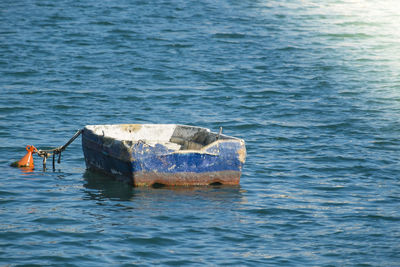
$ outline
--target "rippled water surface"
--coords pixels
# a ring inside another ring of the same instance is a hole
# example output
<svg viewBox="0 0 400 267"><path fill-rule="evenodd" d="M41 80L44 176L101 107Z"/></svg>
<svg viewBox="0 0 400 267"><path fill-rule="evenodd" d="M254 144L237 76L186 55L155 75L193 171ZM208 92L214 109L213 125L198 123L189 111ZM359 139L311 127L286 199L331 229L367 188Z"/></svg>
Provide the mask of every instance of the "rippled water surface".
<svg viewBox="0 0 400 267"><path fill-rule="evenodd" d="M4 0L0 5L0 265L120 266L125 265L142 265L349 266L400 266L400 166L399 162L400 134L400 4L396 1L349 0L219 1L12 1ZM36 157L36 169L29 173L10 167L10 163L24 155L26 145L30 144L42 149L62 145L83 125L108 123L176 123L202 126L217 131L222 125L224 133L246 139L248 156L239 187L163 188L135 188L86 171L79 138L67 149L55 171L43 172L40 159Z"/></svg>

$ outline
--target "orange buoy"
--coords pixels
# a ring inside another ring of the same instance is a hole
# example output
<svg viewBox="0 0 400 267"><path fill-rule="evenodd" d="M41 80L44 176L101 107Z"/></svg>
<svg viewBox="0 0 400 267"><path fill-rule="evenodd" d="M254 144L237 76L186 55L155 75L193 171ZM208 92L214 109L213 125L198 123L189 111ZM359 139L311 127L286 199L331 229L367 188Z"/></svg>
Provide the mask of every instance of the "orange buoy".
<svg viewBox="0 0 400 267"><path fill-rule="evenodd" d="M27 154L16 163L17 167L22 167L30 169L34 169L33 153L37 153L38 151L35 147L31 145L27 145L26 150L27 150Z"/></svg>

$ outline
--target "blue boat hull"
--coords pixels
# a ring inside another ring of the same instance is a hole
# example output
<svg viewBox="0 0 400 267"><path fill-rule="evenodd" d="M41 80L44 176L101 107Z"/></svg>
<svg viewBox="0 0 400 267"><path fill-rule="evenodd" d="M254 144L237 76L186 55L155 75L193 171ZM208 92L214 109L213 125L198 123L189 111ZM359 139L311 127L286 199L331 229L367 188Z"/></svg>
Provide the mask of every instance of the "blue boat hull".
<svg viewBox="0 0 400 267"><path fill-rule="evenodd" d="M82 137L82 145L86 164L88 169L100 171L118 178L137 186L150 186L155 184L172 185L198 185L221 184L235 185L239 184L242 168L245 160L246 152L245 146L242 140L229 139L225 140L219 140L201 150L173 150L161 144L150 145L140 141L127 146L126 143L114 140L107 140L107 138L94 133L88 130L84 130Z"/></svg>

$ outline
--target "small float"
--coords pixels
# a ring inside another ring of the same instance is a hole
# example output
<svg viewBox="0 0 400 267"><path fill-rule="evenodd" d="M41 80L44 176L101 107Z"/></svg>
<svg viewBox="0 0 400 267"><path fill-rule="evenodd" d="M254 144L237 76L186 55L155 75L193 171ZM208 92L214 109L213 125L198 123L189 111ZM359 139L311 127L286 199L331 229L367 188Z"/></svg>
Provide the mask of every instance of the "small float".
<svg viewBox="0 0 400 267"><path fill-rule="evenodd" d="M136 186L146 186L163 185L172 186L195 185L213 185L217 184L230 185L239 185L242 168L246 157L246 150L244 140L222 134L222 127L219 133L213 132L206 128L183 125L169 124L121 124L119 125L87 125L82 131L82 146L86 164L89 170L99 171L123 180Z"/></svg>

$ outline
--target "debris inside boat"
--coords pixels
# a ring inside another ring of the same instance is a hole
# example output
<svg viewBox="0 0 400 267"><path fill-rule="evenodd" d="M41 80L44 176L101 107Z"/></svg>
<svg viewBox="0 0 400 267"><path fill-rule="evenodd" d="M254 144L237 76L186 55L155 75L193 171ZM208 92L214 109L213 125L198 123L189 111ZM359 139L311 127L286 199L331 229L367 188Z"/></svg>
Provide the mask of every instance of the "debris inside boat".
<svg viewBox="0 0 400 267"><path fill-rule="evenodd" d="M99 171L130 183L135 186L157 186L161 185L170 186L211 185L239 185L241 173L246 157L246 150L244 140L222 134L222 127L219 133L213 132L206 128L192 126L172 124L117 124L115 125L91 125L85 126L82 132L82 144L86 165L89 170Z"/></svg>

